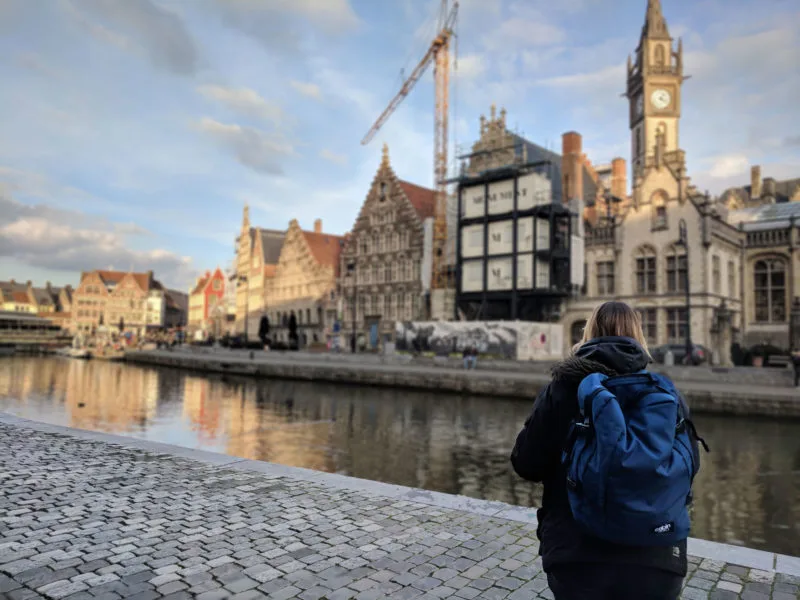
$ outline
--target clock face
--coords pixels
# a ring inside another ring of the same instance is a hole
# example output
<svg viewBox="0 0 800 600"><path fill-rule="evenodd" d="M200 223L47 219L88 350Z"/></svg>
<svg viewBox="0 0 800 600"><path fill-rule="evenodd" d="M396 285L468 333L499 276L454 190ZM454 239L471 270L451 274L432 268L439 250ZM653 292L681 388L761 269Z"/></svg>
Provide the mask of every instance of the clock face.
<svg viewBox="0 0 800 600"><path fill-rule="evenodd" d="M657 89L652 93L651 98L651 102L654 107L659 110L663 110L669 106L671 101L671 96L668 90L662 89Z"/></svg>

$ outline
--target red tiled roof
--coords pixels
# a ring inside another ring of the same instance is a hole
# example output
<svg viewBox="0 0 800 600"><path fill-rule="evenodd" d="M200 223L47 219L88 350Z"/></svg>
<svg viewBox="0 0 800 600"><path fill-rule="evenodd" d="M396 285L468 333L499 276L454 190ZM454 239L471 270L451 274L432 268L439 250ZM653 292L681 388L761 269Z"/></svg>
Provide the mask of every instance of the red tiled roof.
<svg viewBox="0 0 800 600"><path fill-rule="evenodd" d="M203 277L198 280L197 284L194 289L190 293L190 295L194 295L202 292L205 287L211 278L211 276Z"/></svg>
<svg viewBox="0 0 800 600"><path fill-rule="evenodd" d="M435 194L434 190L401 180L399 182L401 188L421 219L421 221L435 216Z"/></svg>
<svg viewBox="0 0 800 600"><path fill-rule="evenodd" d="M129 273L127 272L104 270L98 270L92 272L84 273L82 278L91 274L96 272L106 285L107 284L112 283L117 284ZM137 283L144 291L148 291L150 288L150 275L147 273L130 273L134 278ZM160 289L156 285L156 289Z"/></svg>
<svg viewBox="0 0 800 600"><path fill-rule="evenodd" d="M336 268L339 262L339 257L341 250L343 237L341 236L306 231L302 231L307 243L314 258L320 265L329 266Z"/></svg>
<svg viewBox="0 0 800 600"><path fill-rule="evenodd" d="M11 295L14 302L21 304L30 304L29 298L27 292L19 291L13 291Z"/></svg>

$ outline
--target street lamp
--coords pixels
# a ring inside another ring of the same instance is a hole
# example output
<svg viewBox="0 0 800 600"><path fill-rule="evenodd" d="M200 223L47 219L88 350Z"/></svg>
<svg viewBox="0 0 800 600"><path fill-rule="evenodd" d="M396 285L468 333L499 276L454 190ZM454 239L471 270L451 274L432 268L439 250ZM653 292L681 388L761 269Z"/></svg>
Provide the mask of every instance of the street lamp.
<svg viewBox="0 0 800 600"><path fill-rule="evenodd" d="M354 262L347 263L347 276L351 278L353 292L351 297L352 309L352 321L351 344L351 351L354 355L356 352L356 323L357 319L356 312L356 292L355 269L356 266Z"/></svg>
<svg viewBox="0 0 800 600"><path fill-rule="evenodd" d="M689 248L687 226L686 220L682 218L679 222L679 239L677 244L683 246L685 250L686 267L685 270L685 300L686 322L686 355L685 360L689 365L692 357L691 326L690 303Z"/></svg>

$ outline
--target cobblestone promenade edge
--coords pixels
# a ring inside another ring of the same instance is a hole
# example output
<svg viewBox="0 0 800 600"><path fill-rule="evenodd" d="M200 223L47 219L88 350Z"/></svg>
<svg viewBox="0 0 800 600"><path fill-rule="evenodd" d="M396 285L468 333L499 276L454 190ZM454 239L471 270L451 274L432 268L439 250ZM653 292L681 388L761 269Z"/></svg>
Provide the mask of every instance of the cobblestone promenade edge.
<svg viewBox="0 0 800 600"><path fill-rule="evenodd" d="M182 598L217 599L399 599L471 598L520 600L552 598L538 557L533 510L389 485L94 432L80 431L0 414L0 597L12 600L50 599L89 600ZM691 564L682 599L800 599L800 559L690 539Z"/></svg>

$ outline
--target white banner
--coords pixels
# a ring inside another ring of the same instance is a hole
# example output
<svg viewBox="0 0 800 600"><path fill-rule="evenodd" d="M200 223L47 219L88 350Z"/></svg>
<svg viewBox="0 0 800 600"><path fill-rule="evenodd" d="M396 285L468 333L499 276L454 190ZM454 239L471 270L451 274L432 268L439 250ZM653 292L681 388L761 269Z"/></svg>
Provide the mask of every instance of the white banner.
<svg viewBox="0 0 800 600"><path fill-rule="evenodd" d="M518 290L527 290L533 288L533 254L521 254L517 256L517 281L516 285Z"/></svg>
<svg viewBox="0 0 800 600"><path fill-rule="evenodd" d="M536 289L550 289L550 264L548 261L541 259L537 259L536 284Z"/></svg>
<svg viewBox="0 0 800 600"><path fill-rule="evenodd" d="M487 262L487 290L492 291L508 290L512 289L512 268L513 263L511 258L504 258L500 259L492 259Z"/></svg>
<svg viewBox="0 0 800 600"><path fill-rule="evenodd" d="M483 185L466 187L462 191L462 218L468 219L480 217L484 216L485 208L485 189Z"/></svg>
<svg viewBox="0 0 800 600"><path fill-rule="evenodd" d="M548 219L544 218L537 218L536 227L536 250L550 250L550 223Z"/></svg>
<svg viewBox="0 0 800 600"><path fill-rule="evenodd" d="M465 227L461 230L461 257L466 258L482 256L484 248L484 226L478 224Z"/></svg>
<svg viewBox="0 0 800 600"><path fill-rule="evenodd" d="M483 290L483 284L484 264L483 260L470 260L462 263L462 292L478 292Z"/></svg>
<svg viewBox="0 0 800 600"><path fill-rule="evenodd" d="M490 215L503 214L512 212L514 207L514 180L511 179L493 183L489 185L488 194L488 212Z"/></svg>
<svg viewBox="0 0 800 600"><path fill-rule="evenodd" d="M533 237L533 217L528 217L526 218L522 218L517 221L517 252L532 252L534 248Z"/></svg>
<svg viewBox="0 0 800 600"><path fill-rule="evenodd" d="M552 187L550 180L544 175L537 173L532 173L518 178L518 210L529 210L536 206L547 204L551 203Z"/></svg>
<svg viewBox="0 0 800 600"><path fill-rule="evenodd" d="M513 250L513 220L490 223L488 229L488 254L492 255L503 254L510 254Z"/></svg>

